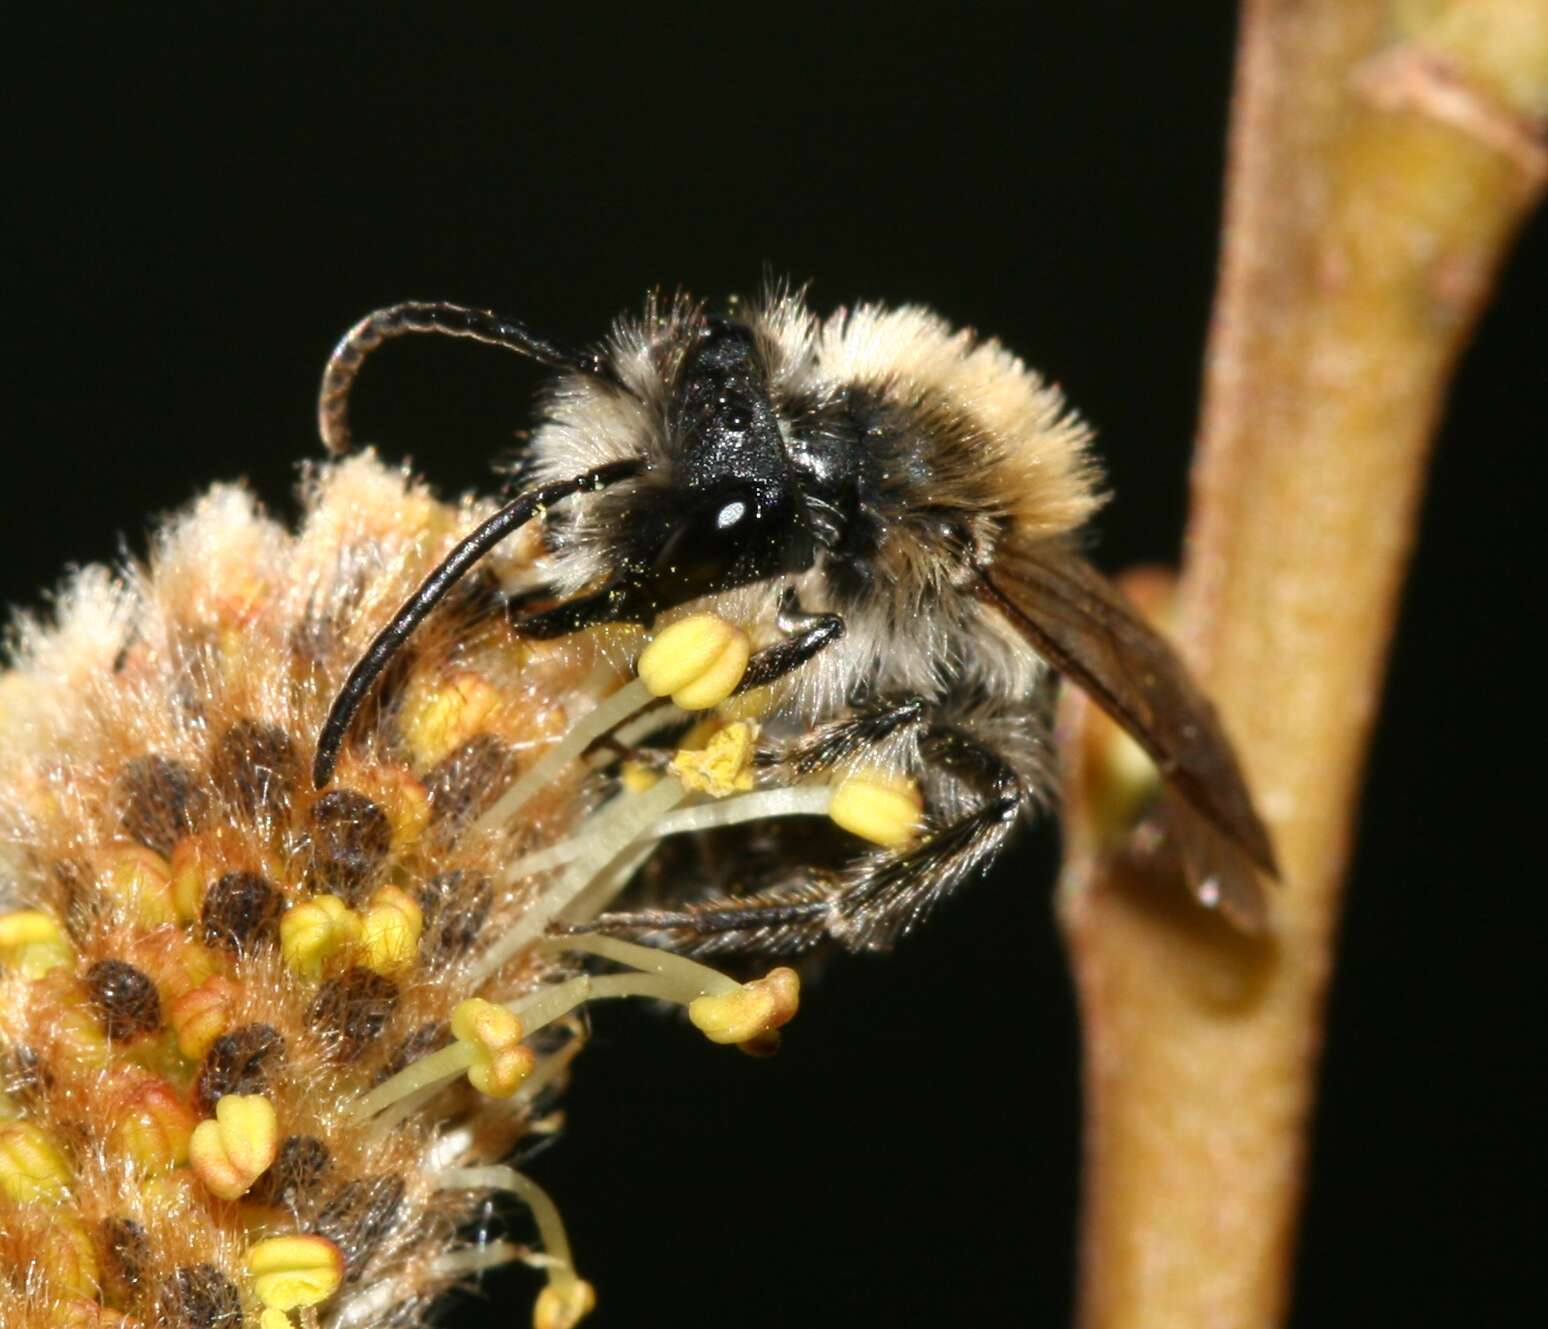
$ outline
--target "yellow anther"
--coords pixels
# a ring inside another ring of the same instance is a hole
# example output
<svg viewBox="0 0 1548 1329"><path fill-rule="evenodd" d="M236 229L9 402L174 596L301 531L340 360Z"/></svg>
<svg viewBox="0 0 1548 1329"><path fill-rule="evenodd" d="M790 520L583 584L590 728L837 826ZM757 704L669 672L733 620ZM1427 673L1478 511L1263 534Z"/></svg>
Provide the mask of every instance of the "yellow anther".
<svg viewBox="0 0 1548 1329"><path fill-rule="evenodd" d="M355 943L362 936L362 918L337 895L321 894L296 904L283 915L280 921L281 955L292 970L303 977L313 979L320 977L327 959L342 949Z"/></svg>
<svg viewBox="0 0 1548 1329"><path fill-rule="evenodd" d="M115 902L126 915L146 927L179 922L179 917L172 890L172 873L168 861L152 850L140 845L129 845L116 850L108 861L101 879L102 893Z"/></svg>
<svg viewBox="0 0 1548 1329"><path fill-rule="evenodd" d="M194 1172L209 1191L223 1199L235 1199L243 1195L274 1160L278 1143L278 1123L273 1105L262 1095L226 1094L215 1105L215 1118L199 1122L190 1140L189 1157Z"/></svg>
<svg viewBox="0 0 1548 1329"><path fill-rule="evenodd" d="M685 710L710 709L730 697L745 674L752 648L747 633L714 614L703 613L681 619L661 631L640 655L636 671L648 690L656 696L670 696L674 703Z"/></svg>
<svg viewBox="0 0 1548 1329"><path fill-rule="evenodd" d="M112 1152L133 1161L145 1172L160 1172L188 1161L192 1136L197 1123L194 1114L170 1083L150 1075L134 1078L114 1098L112 1110L113 1123L108 1132Z"/></svg>
<svg viewBox="0 0 1548 1329"><path fill-rule="evenodd" d="M721 1044L743 1044L759 1038L786 1024L796 1013L799 1003L799 977L789 967L778 967L763 978L744 984L733 992L699 997L688 1005L690 1021L713 1042Z"/></svg>
<svg viewBox="0 0 1548 1329"><path fill-rule="evenodd" d="M44 1013L54 1056L65 1062L84 1066L100 1066L112 1061L112 1047L97 1012L88 1001L84 986L75 978L71 969L61 966L51 970L33 984L32 997L35 1008Z"/></svg>
<svg viewBox="0 0 1548 1329"><path fill-rule="evenodd" d="M596 1299L594 1288L587 1281L573 1277L563 1279L555 1278L546 1285L535 1302L533 1313L533 1329L571 1329L595 1307Z"/></svg>
<svg viewBox="0 0 1548 1329"><path fill-rule="evenodd" d="M23 910L0 915L0 964L18 971L26 978L39 977L51 969L72 962L73 952L58 924L48 914L34 910Z"/></svg>
<svg viewBox="0 0 1548 1329"><path fill-rule="evenodd" d="M386 775L378 782L384 792L381 804L388 817L392 832L392 847L394 852L399 852L419 839L430 822L431 812L428 790L405 769L393 768L390 780Z"/></svg>
<svg viewBox="0 0 1548 1329"><path fill-rule="evenodd" d="M710 736L702 749L694 750L680 748L674 757L670 768L686 788L710 794L718 798L753 789L752 763L758 726L747 722L735 722L720 729Z"/></svg>
<svg viewBox="0 0 1548 1329"><path fill-rule="evenodd" d="M61 1149L51 1136L35 1124L23 1120L0 1124L0 1192L15 1201L58 1200L66 1197L71 1179L70 1167Z"/></svg>
<svg viewBox="0 0 1548 1329"><path fill-rule="evenodd" d="M414 963L423 926L423 916L419 905L403 890L394 886L383 886L373 897L364 917L361 935L362 958L365 965L383 975L397 973Z"/></svg>
<svg viewBox="0 0 1548 1329"><path fill-rule="evenodd" d="M479 998L471 998L459 1003L452 1012L451 1030L455 1038L469 1047L473 1059L467 1073L470 1083L481 1092L495 1098L512 1096L535 1066L535 1054L521 1042L523 1030L520 1020L507 1009Z"/></svg>
<svg viewBox="0 0 1548 1329"><path fill-rule="evenodd" d="M287 1313L276 1308L266 1308L259 1314L259 1329L293 1329L292 1323Z"/></svg>
<svg viewBox="0 0 1548 1329"><path fill-rule="evenodd" d="M99 1276L95 1247L91 1237L79 1222L62 1214L55 1214L37 1238L37 1259L46 1280L53 1290L74 1297L93 1297L97 1291Z"/></svg>
<svg viewBox="0 0 1548 1329"><path fill-rule="evenodd" d="M856 773L843 780L835 789L829 815L836 824L858 836L884 846L895 847L905 845L916 839L920 831L923 803L917 785L911 780L874 771Z"/></svg>
<svg viewBox="0 0 1548 1329"><path fill-rule="evenodd" d="M339 1247L325 1237L299 1234L271 1238L258 1242L247 1251L247 1265L255 1295L266 1308L280 1312L317 1305L333 1295L342 1282L345 1262Z"/></svg>
<svg viewBox="0 0 1548 1329"><path fill-rule="evenodd" d="M173 1001L168 1009L168 1019L176 1033L179 1050L190 1059L201 1060L216 1040L230 1028L233 1022L234 1006L242 991L233 980L221 975L214 975Z"/></svg>
<svg viewBox="0 0 1548 1329"><path fill-rule="evenodd" d="M411 682L398 712L396 726L418 770L433 766L475 735L488 729L490 721L502 700L500 691L482 676L470 671L463 671L449 676L429 675Z"/></svg>

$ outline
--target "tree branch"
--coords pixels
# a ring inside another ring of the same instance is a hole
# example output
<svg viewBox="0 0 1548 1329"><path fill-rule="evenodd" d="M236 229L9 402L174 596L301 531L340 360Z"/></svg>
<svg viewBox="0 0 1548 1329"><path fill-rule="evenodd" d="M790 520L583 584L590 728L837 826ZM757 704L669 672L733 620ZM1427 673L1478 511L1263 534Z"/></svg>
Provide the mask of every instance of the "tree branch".
<svg viewBox="0 0 1548 1329"><path fill-rule="evenodd" d="M1548 106L1548 0L1246 0L1235 98L1221 279L1211 334L1180 609L1184 644L1237 742L1285 872L1271 938L1251 943L1187 904L1180 890L1119 847L1114 791L1123 781L1119 746L1078 703L1068 706L1067 864L1060 904L1086 1036L1087 1115L1081 1322L1090 1329L1274 1325L1284 1317L1331 950L1360 779L1441 395L1511 239L1548 177L1541 123Z"/></svg>

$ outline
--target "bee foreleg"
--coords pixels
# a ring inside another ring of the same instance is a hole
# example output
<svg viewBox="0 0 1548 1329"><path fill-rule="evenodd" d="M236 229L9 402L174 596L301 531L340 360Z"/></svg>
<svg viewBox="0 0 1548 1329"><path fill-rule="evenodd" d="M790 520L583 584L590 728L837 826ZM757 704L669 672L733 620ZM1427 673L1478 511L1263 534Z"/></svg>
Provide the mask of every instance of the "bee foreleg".
<svg viewBox="0 0 1548 1329"><path fill-rule="evenodd" d="M805 778L831 768L857 754L868 751L905 730L918 725L924 718L928 704L922 697L908 697L876 702L839 720L821 727L799 741L793 748L770 752L760 757L760 763L766 766L784 766L797 778Z"/></svg>
<svg viewBox="0 0 1548 1329"><path fill-rule="evenodd" d="M835 614L804 616L809 626L753 654L742 680L736 689L737 695L771 683L800 667L829 645L843 636L845 629L844 620Z"/></svg>

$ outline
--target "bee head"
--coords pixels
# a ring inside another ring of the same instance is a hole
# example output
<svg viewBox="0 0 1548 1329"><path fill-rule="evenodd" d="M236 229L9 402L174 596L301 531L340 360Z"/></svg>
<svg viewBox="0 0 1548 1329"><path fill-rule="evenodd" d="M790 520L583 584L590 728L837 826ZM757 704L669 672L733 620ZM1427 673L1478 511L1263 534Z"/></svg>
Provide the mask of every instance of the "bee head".
<svg viewBox="0 0 1548 1329"><path fill-rule="evenodd" d="M667 463L663 474L620 497L621 558L603 588L521 621L519 631L531 637L556 637L602 621L649 622L658 614L685 602L775 576L809 569L817 549L805 503L786 452L769 389L767 371L750 330L738 322L711 317L700 322L671 379L665 405Z"/></svg>

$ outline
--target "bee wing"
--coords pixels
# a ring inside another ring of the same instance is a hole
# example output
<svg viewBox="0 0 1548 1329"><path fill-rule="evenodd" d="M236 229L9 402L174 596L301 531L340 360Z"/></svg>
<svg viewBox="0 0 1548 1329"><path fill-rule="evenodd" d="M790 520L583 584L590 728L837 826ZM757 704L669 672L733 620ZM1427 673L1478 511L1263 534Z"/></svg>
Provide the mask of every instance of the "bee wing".
<svg viewBox="0 0 1548 1329"><path fill-rule="evenodd" d="M1236 754L1211 705L1172 646L1140 617L1118 589L1065 541L1005 541L990 566L980 569L985 599L999 609L1051 665L1077 685L1148 753L1173 791L1171 822L1196 895L1249 930L1258 930L1267 915L1255 869L1278 876L1270 836L1254 808Z"/></svg>

